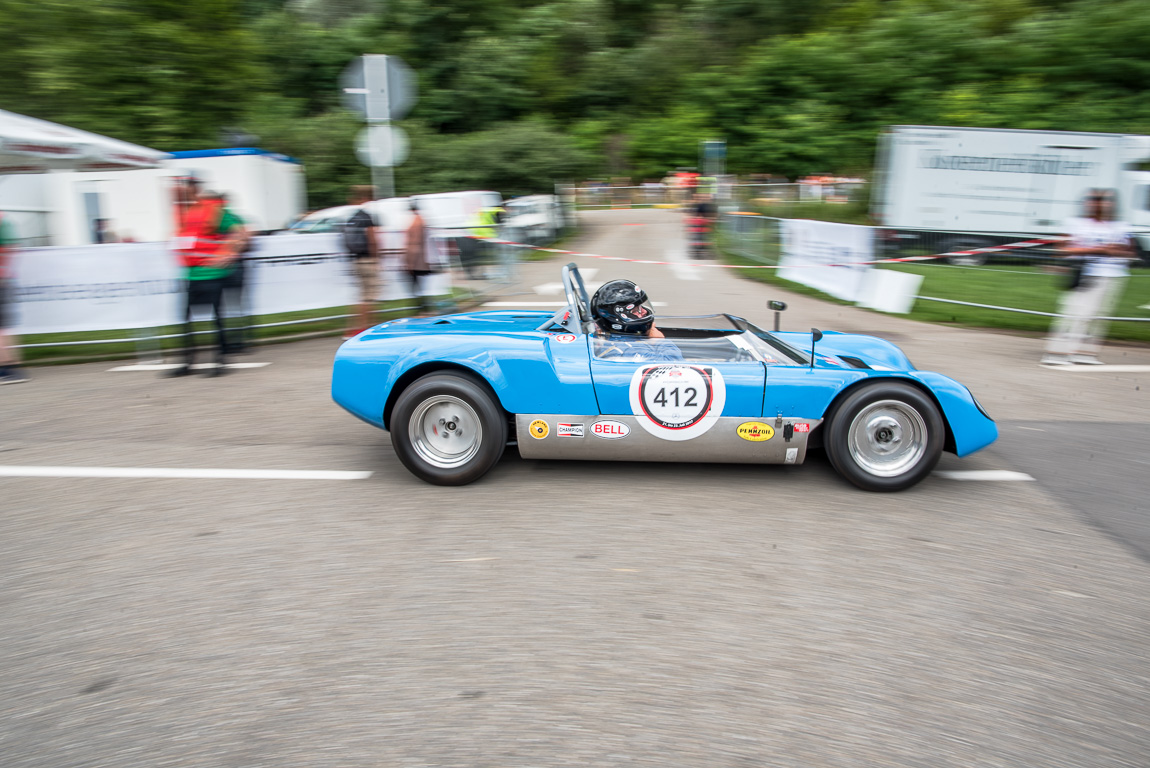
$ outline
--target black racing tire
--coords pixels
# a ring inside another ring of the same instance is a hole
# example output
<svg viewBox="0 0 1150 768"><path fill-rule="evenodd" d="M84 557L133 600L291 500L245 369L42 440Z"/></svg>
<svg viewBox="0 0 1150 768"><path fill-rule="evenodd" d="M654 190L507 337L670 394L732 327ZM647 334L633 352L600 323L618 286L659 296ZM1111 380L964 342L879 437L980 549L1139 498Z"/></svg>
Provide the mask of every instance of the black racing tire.
<svg viewBox="0 0 1150 768"><path fill-rule="evenodd" d="M416 476L432 484L452 486L465 485L483 477L501 457L507 442L508 420L491 388L476 378L463 373L439 372L426 375L410 384L399 397L392 412L389 426L394 450L404 466Z"/></svg>
<svg viewBox="0 0 1150 768"><path fill-rule="evenodd" d="M900 491L915 485L932 471L940 458L945 442L945 424L937 406L929 396L915 386L894 381L880 381L867 384L851 392L836 407L824 429L824 447L831 464L844 478L864 490L884 492Z"/></svg>

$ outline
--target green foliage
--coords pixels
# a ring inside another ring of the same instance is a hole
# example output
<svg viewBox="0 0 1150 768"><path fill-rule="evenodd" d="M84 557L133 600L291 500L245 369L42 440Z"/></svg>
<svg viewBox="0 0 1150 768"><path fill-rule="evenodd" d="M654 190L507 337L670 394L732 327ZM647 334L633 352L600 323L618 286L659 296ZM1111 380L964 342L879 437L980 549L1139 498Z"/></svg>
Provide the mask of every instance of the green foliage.
<svg viewBox="0 0 1150 768"><path fill-rule="evenodd" d="M401 194L439 192L466 189L487 189L500 191L506 196L552 191L556 181L580 179L588 168L587 158L567 136L539 123L520 122L497 125L484 130L461 135L435 134L419 124L409 126L413 150L408 162L396 169L397 188Z"/></svg>
<svg viewBox="0 0 1150 768"><path fill-rule="evenodd" d="M43 1L0 0L0 106L163 149L187 148L187 141L214 143L220 126L233 124L243 112L254 82L262 85L251 33L243 27L236 0L200 0L190 3L162 0Z"/></svg>
<svg viewBox="0 0 1150 768"><path fill-rule="evenodd" d="M457 185L529 192L550 190L553 181L587 174L657 178L676 166L696 165L699 140L726 138L729 170L799 176L817 172L864 171L872 164L875 134L888 124L930 124L1150 133L1150 47L1150 0L972 0L960 4L931 0L436 0L22 0L0 0L0 107L60 121L166 150L216 146L220 127L238 125L260 136L264 147L298 156L306 163L313 206L343 200L343 188L370 176L353 156L357 119L341 110L338 75L355 56L368 52L401 55L417 73L421 98L408 121L413 140L411 161L396 172L404 191L433 191Z"/></svg>

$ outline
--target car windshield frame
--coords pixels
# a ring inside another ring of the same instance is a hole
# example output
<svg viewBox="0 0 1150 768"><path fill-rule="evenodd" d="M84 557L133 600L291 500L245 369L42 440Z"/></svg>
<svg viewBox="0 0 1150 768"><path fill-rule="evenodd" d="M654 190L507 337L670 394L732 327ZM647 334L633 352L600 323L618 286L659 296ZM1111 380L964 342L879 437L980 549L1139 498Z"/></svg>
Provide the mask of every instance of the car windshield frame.
<svg viewBox="0 0 1150 768"><path fill-rule="evenodd" d="M675 341L676 337L675 331L710 331L717 336L727 336L740 338L763 358L763 362L781 357L786 361L779 364L792 364L798 366L807 366L810 362L810 356L766 331L740 317L724 313L706 315L680 316L667 316L657 319L657 327L666 333L668 340Z"/></svg>

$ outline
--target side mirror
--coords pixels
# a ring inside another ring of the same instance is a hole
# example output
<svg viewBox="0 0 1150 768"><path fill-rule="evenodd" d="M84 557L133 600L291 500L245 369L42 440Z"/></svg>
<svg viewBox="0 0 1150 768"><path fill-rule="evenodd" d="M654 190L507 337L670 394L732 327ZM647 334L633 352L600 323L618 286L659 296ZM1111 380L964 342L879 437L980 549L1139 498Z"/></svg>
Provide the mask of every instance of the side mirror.
<svg viewBox="0 0 1150 768"><path fill-rule="evenodd" d="M817 328L811 328L812 338L810 362L810 366L813 370L815 359L815 344L823 338L823 333Z"/></svg>
<svg viewBox="0 0 1150 768"><path fill-rule="evenodd" d="M775 312L774 321L774 331L777 332L780 330L780 313L787 309L787 304L784 302L776 300L770 300L767 307Z"/></svg>

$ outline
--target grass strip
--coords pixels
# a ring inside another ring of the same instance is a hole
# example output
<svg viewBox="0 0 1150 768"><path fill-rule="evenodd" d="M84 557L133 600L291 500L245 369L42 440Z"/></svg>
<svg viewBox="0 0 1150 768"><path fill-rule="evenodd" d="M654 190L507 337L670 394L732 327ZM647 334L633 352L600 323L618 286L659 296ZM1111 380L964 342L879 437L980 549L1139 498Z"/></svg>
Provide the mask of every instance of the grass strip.
<svg viewBox="0 0 1150 768"><path fill-rule="evenodd" d="M971 268L931 262L916 264L901 263L883 264L877 267L923 275L918 295L1041 312L1057 313L1065 276L1040 266L993 265ZM917 300L908 318L946 325L1040 333L1048 332L1052 318L1007 311ZM744 265L775 264L779 258L779 246L772 230L764 230L752 236L740 238L720 230L716 238L719 249L727 263ZM1150 269L1135 266L1112 315L1120 317L1150 317ZM738 270L742 277L841 305L853 305L808 286L782 279L775 270ZM1150 322L1118 322L1109 323L1107 339L1150 343Z"/></svg>

